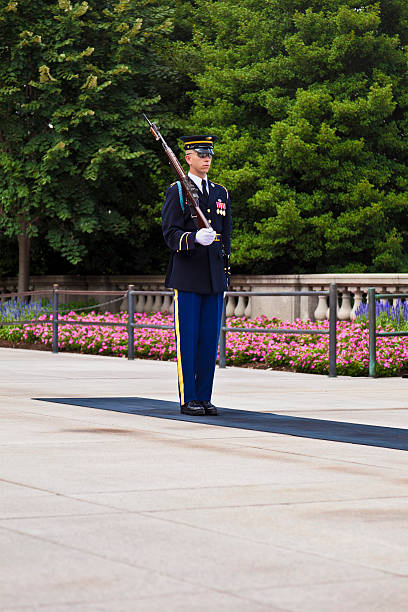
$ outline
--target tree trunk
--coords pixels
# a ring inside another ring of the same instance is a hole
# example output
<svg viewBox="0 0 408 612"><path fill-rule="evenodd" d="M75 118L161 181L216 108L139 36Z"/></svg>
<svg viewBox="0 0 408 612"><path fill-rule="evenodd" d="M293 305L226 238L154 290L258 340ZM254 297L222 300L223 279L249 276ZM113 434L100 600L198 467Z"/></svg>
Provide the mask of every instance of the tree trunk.
<svg viewBox="0 0 408 612"><path fill-rule="evenodd" d="M29 289L30 267L30 254L31 238L25 234L18 235L19 257L18 284L18 292L27 292Z"/></svg>

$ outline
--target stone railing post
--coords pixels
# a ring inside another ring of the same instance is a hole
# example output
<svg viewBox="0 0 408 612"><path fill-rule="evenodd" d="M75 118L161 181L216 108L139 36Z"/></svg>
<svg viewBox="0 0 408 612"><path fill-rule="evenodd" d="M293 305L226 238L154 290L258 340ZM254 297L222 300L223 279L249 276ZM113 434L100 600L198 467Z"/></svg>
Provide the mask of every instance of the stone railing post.
<svg viewBox="0 0 408 612"><path fill-rule="evenodd" d="M162 307L162 311L165 312L170 312L171 304L171 297L170 295L166 295L163 300Z"/></svg>
<svg viewBox="0 0 408 612"><path fill-rule="evenodd" d="M136 296L136 301L135 312L140 314L145 312L145 304L146 298L144 295L140 295L140 294ZM141 290L139 287L137 288L140 290Z"/></svg>
<svg viewBox="0 0 408 612"><path fill-rule="evenodd" d="M153 297L152 295L148 295L147 294L146 299L144 306L144 312L147 314L153 312L153 306L154 302ZM146 286L144 289L148 291L149 290L152 288L150 286Z"/></svg>
<svg viewBox="0 0 408 612"><path fill-rule="evenodd" d="M344 287L341 292L342 299L341 306L337 313L337 319L340 321L346 321L350 320L351 310L352 312L351 303L351 297L348 288Z"/></svg>
<svg viewBox="0 0 408 612"><path fill-rule="evenodd" d="M245 317L250 318L251 318L252 308L252 300L251 296L249 296L245 299L247 299L247 302L244 313ZM249 291L251 291L251 288L249 288Z"/></svg>
<svg viewBox="0 0 408 612"><path fill-rule="evenodd" d="M244 316L246 307L245 300L246 299L244 296L240 296L239 295L237 304L235 309L234 314L236 317L240 317ZM240 292L241 291L245 290L243 288L239 288Z"/></svg>
<svg viewBox="0 0 408 612"><path fill-rule="evenodd" d="M349 291L353 294L354 298L354 302L353 307L350 314L350 320L353 321L356 319L356 312L359 307L362 303L363 297L362 291L361 291L360 287L349 287Z"/></svg>
<svg viewBox="0 0 408 612"><path fill-rule="evenodd" d="M318 298L318 304L316 309L314 312L314 316L315 320L320 321L325 320L328 316L328 310L329 310L327 301L327 297L320 295ZM324 290L324 287L313 287L312 291L319 291Z"/></svg>
<svg viewBox="0 0 408 612"><path fill-rule="evenodd" d="M226 310L226 317L228 318L234 316L236 303L236 298L233 296L229 296L227 297Z"/></svg>
<svg viewBox="0 0 408 612"><path fill-rule="evenodd" d="M154 296L153 306L152 308L153 312L160 312L162 309L162 300L163 296L159 295L155 295L157 296Z"/></svg>

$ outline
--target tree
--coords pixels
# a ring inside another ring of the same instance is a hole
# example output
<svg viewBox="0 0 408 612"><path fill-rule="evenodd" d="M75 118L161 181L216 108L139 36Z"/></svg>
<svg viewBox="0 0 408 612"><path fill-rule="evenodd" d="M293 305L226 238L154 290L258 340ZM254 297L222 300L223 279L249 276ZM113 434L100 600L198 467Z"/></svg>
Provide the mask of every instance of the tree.
<svg viewBox="0 0 408 612"><path fill-rule="evenodd" d="M67 0L55 2L20 0L10 2L0 12L0 226L6 236L17 238L19 246L19 292L28 289L30 246L32 238L42 238L74 265L83 260L87 252L85 238L100 230L106 235L123 235L131 224L148 231L157 224L158 192L161 185L151 138L141 115L142 110L154 109L162 113L160 94L170 73L157 56L156 49L171 30L170 10L155 0L92 0L74 3Z"/></svg>
<svg viewBox="0 0 408 612"><path fill-rule="evenodd" d="M15 269L17 269L18 261L18 251L16 243L11 239L1 234L0 235L0 251L1 255L0 260L0 278L5 276L9 276L14 274Z"/></svg>
<svg viewBox="0 0 408 612"><path fill-rule="evenodd" d="M237 5L231 0L210 1L198 0L192 42L178 43L175 55L179 70L184 64L197 89L192 94L194 105L190 121L195 129L214 130L221 137L220 159L214 161L220 180L231 186L235 223L233 244L235 265L255 272L408 271L408 54L408 4L403 0L393 0L367 4L354 0L270 0L261 4L246 0Z"/></svg>

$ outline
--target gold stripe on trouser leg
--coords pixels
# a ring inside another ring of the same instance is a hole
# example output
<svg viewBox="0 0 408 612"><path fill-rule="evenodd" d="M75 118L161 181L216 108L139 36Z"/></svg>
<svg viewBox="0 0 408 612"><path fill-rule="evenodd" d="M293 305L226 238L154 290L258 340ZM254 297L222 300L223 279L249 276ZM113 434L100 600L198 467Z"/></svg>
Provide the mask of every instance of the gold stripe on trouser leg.
<svg viewBox="0 0 408 612"><path fill-rule="evenodd" d="M178 290L174 290L175 312L175 327L176 335L177 353L178 375L179 386L180 394L180 402L182 406L185 402L184 401L184 386L182 366L181 357L180 336L179 321L179 309L178 294Z"/></svg>

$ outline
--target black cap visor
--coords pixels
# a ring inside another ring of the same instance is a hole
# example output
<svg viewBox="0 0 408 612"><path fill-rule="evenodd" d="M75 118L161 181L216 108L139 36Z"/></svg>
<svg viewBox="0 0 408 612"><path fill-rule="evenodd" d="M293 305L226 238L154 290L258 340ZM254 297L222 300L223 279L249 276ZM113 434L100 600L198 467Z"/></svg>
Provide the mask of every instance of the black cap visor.
<svg viewBox="0 0 408 612"><path fill-rule="evenodd" d="M187 150L186 149L186 154L193 150L199 155L199 157L208 155L213 156L214 152L213 148L209 147L195 147Z"/></svg>

